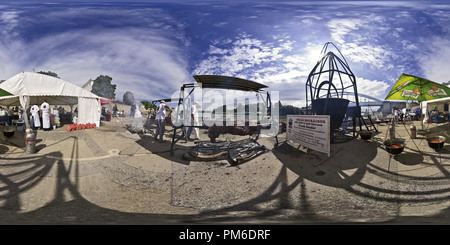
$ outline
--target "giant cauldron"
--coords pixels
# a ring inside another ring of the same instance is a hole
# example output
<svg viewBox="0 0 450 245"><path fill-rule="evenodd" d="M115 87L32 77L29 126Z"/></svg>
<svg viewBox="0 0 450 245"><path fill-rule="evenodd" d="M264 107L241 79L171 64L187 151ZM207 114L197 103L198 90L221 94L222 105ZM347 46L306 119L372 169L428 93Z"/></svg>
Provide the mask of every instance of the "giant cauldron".
<svg viewBox="0 0 450 245"><path fill-rule="evenodd" d="M335 131L340 128L344 120L350 100L356 104L356 111L349 116L353 118L359 117L361 119L360 107L356 85L356 78L342 54L336 46L330 42L324 45L321 54L324 54L311 71L306 82L306 103L308 110L311 109L308 113L316 115L330 115L330 128L331 140L333 140ZM327 50L330 44L337 50L337 54ZM353 132L355 135L355 127L353 127Z"/></svg>
<svg viewBox="0 0 450 245"><path fill-rule="evenodd" d="M321 98L313 100L313 107L315 115L330 115L330 133L332 133L342 125L347 109L348 105L350 101L346 99L340 98Z"/></svg>

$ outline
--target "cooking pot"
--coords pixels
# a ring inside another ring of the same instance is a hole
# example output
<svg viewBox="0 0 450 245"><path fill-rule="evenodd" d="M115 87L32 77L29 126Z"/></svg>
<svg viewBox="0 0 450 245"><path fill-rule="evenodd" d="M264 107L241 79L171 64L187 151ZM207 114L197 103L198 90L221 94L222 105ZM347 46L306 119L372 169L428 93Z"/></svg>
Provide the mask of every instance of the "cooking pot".
<svg viewBox="0 0 450 245"><path fill-rule="evenodd" d="M443 147L446 140L446 138L442 136L429 136L431 137L427 137L427 139L426 139L430 148L432 148L436 150L441 148Z"/></svg>

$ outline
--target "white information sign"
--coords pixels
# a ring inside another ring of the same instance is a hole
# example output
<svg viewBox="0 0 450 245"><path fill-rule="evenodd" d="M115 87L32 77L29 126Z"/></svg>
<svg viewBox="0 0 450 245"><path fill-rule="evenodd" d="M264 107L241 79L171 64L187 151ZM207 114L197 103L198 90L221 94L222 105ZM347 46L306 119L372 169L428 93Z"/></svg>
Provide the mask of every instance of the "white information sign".
<svg viewBox="0 0 450 245"><path fill-rule="evenodd" d="M297 143L303 146L317 151L326 153L330 156L330 115L287 115L287 119L286 134L287 140L291 140L292 142Z"/></svg>

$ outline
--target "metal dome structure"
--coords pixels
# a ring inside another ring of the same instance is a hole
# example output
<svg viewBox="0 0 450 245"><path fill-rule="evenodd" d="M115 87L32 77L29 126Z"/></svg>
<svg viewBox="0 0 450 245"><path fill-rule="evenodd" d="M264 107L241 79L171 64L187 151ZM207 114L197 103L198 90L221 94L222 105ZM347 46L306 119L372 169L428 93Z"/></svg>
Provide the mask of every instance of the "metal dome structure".
<svg viewBox="0 0 450 245"><path fill-rule="evenodd" d="M331 42L327 42L324 46L321 52L322 57L317 63L311 71L306 82L306 102L308 114L317 115L330 115L331 124L330 129L331 136L341 125L345 116L350 99L344 98L344 95L353 94L354 98L352 102L356 103L356 108L355 115L347 115L354 119L358 118L361 123L361 109L359 104L356 79L347 62L338 48ZM328 49L333 46L337 51L337 54ZM355 131L355 126L352 130Z"/></svg>

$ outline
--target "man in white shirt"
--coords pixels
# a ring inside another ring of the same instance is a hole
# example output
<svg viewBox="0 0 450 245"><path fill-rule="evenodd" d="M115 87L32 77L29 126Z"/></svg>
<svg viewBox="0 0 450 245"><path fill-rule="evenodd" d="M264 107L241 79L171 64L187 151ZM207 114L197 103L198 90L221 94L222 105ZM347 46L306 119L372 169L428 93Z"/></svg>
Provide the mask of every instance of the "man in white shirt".
<svg viewBox="0 0 450 245"><path fill-rule="evenodd" d="M191 106L191 111L190 116L191 114L191 126L200 126L199 120L198 109L199 108L201 107L200 103L197 101L195 101ZM197 127L189 127L187 131L186 137L186 141L188 141L190 140L190 136L192 133L193 130L196 138L193 140L198 140L200 139L199 134L199 128Z"/></svg>
<svg viewBox="0 0 450 245"><path fill-rule="evenodd" d="M162 100L157 108L156 113L156 126L157 126L154 138L156 140L158 139L158 135L159 135L159 139L158 142L163 142L163 138L165 130L165 125L166 109L167 109L172 112L172 109L166 105L164 100Z"/></svg>

